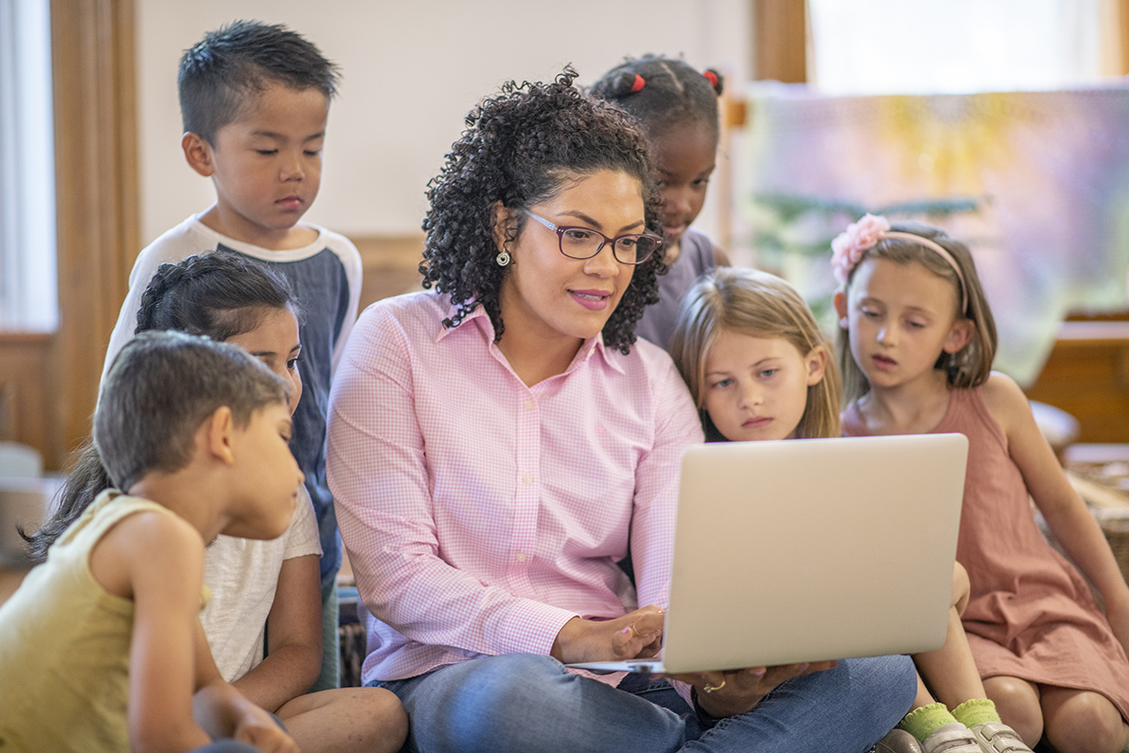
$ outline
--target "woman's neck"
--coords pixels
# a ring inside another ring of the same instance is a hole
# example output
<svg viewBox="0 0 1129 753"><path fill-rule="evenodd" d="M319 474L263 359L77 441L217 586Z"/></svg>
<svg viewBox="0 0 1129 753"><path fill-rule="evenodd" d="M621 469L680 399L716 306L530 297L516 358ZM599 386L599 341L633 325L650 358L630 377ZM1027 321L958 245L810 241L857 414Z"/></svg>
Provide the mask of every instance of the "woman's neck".
<svg viewBox="0 0 1129 753"><path fill-rule="evenodd" d="M941 422L948 408L950 394L945 373L939 370L932 370L920 378L891 387L873 387L857 401L858 411L870 433L881 434L918 434L930 432Z"/></svg>
<svg viewBox="0 0 1129 753"><path fill-rule="evenodd" d="M498 348L506 358L511 368L526 385L531 387L540 382L564 372L572 362L583 343L581 339L563 336L557 333L555 337L543 337L519 328L506 328L501 339L498 343Z"/></svg>

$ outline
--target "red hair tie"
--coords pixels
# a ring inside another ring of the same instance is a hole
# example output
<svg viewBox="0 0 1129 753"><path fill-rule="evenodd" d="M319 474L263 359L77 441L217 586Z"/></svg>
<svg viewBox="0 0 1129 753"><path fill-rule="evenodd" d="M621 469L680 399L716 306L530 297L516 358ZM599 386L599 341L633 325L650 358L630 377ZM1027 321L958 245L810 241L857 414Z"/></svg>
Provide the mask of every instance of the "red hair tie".
<svg viewBox="0 0 1129 753"><path fill-rule="evenodd" d="M712 70L707 70L702 74L710 83L712 88L717 89L718 85L718 77L716 73Z"/></svg>
<svg viewBox="0 0 1129 753"><path fill-rule="evenodd" d="M645 81L643 77L637 74L636 75L631 89L632 93L641 91L645 85Z"/></svg>

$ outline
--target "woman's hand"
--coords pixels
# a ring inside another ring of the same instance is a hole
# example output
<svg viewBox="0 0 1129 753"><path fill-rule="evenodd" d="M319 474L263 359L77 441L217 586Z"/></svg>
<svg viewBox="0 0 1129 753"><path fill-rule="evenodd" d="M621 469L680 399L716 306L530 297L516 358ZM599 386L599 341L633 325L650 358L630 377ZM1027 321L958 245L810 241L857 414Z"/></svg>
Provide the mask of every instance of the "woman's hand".
<svg viewBox="0 0 1129 753"><path fill-rule="evenodd" d="M777 686L790 679L837 666L837 661L828 661L733 670L664 675L668 678L688 683L697 689L697 702L700 708L712 717L723 718L749 712L770 692Z"/></svg>
<svg viewBox="0 0 1129 753"><path fill-rule="evenodd" d="M617 661L654 656L660 650L665 613L661 608L652 605L643 607L614 620L598 621L574 618L565 624L558 633L551 651L551 656L566 664L570 663L596 661Z"/></svg>

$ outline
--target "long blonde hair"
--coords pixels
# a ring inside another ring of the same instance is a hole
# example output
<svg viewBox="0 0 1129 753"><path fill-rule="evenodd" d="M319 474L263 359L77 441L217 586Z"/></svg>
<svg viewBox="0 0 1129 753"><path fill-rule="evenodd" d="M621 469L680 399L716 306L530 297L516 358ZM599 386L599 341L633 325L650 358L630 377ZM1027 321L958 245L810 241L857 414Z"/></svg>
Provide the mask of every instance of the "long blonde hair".
<svg viewBox="0 0 1129 753"><path fill-rule="evenodd" d="M916 235L933 241L947 250L959 267L968 298L966 311L958 313L958 320L965 317L974 324L971 341L955 354L941 353L934 365L934 369L945 370L949 388L964 388L980 386L988 378L998 343L996 327L970 251L966 245L950 237L940 229L920 222L906 221L891 224L891 230ZM961 296L961 282L952 266L935 251L910 239L898 238L885 238L864 252L850 273L844 285L844 292L849 294L850 284L859 265L868 258L881 258L903 265L918 263L935 275L951 283L958 309ZM847 405L864 395L871 389L868 381L851 354L848 329L840 329L837 342L838 358L843 380L843 399Z"/></svg>
<svg viewBox="0 0 1129 753"><path fill-rule="evenodd" d="M782 338L789 342L804 356L820 345L827 350L829 357L823 378L816 384L808 387L806 408L795 432L796 438L840 437L840 380L838 370L830 357L831 349L806 302L785 280L770 274L747 268L719 267L701 276L683 300L671 345L670 352L702 416L704 425L710 426L705 410L705 366L707 353L723 330L761 338Z"/></svg>

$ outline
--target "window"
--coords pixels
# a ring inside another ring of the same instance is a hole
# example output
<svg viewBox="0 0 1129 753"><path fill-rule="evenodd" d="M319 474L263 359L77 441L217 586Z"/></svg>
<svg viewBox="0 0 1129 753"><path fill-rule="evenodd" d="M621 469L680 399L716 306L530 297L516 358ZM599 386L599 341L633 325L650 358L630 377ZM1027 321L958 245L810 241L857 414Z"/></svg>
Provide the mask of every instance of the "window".
<svg viewBox="0 0 1129 753"><path fill-rule="evenodd" d="M54 159L49 0L0 0L0 330L52 332L58 326Z"/></svg>
<svg viewBox="0 0 1129 753"><path fill-rule="evenodd" d="M1104 71L1114 72L1117 64L1117 3L1108 0L873 0L809 0L812 40L809 79L824 94L932 94L1067 88L1097 81Z"/></svg>

